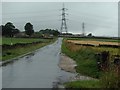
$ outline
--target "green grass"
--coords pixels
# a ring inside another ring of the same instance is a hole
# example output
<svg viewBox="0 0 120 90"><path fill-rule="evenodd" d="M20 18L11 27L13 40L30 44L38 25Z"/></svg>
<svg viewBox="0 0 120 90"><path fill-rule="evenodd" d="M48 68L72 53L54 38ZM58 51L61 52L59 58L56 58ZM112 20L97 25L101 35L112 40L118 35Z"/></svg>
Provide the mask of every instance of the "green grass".
<svg viewBox="0 0 120 90"><path fill-rule="evenodd" d="M101 86L105 88L120 88L120 75L114 71L113 66L112 69L111 69L103 74L99 81ZM104 83L103 84L103 82L104 82Z"/></svg>
<svg viewBox="0 0 120 90"><path fill-rule="evenodd" d="M2 39L2 44L6 44L10 45L12 41L13 44L20 43L29 43L41 41L44 41L44 39L40 39L30 38L11 38L13 39L4 37ZM1 43L0 42L0 44L1 44Z"/></svg>
<svg viewBox="0 0 120 90"><path fill-rule="evenodd" d="M91 49L93 48L81 48L80 50L76 51L71 51L68 47L66 42L63 42L62 47L62 53L64 53L68 56L72 58L76 61L77 65L76 70L77 72L83 74L83 75L87 75L92 77L97 78L99 77L101 72L98 71L97 64L95 58L95 54L94 50Z"/></svg>
<svg viewBox="0 0 120 90"><path fill-rule="evenodd" d="M64 84L65 86L65 88L101 88L101 86L98 80L85 80L83 81L77 81L69 82Z"/></svg>
<svg viewBox="0 0 120 90"><path fill-rule="evenodd" d="M45 39L44 42L38 44L32 45L28 45L23 47L19 46L21 47L15 47L17 48L4 50L2 52L3 56L2 54L2 59L3 61L14 58L21 55L25 54L29 52L31 52L42 47L51 43L55 41L57 39L52 39L48 40L50 39ZM6 54L9 53L11 54Z"/></svg>

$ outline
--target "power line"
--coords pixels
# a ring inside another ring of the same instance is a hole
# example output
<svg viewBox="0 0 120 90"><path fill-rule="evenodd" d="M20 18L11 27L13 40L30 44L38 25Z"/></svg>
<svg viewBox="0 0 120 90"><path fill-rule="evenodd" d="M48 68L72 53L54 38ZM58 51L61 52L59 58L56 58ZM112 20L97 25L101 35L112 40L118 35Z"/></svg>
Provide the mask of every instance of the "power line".
<svg viewBox="0 0 120 90"><path fill-rule="evenodd" d="M96 14L90 13L84 11L84 12L74 10L74 13L71 14L78 13L83 16L90 17L100 19L101 18L106 19L107 18L108 19L113 17L108 17L108 15L104 16L99 14L100 15ZM75 15L78 16L80 15ZM88 16L86 16L86 15L87 15Z"/></svg>
<svg viewBox="0 0 120 90"><path fill-rule="evenodd" d="M93 23L91 22L87 22L87 26L88 25L96 27L100 27L109 28L115 28L112 26L105 25ZM75 22L78 23L84 23L81 21L69 19L69 21Z"/></svg>
<svg viewBox="0 0 120 90"><path fill-rule="evenodd" d="M96 22L100 22L98 21L102 22L106 22L106 20L104 18L100 18L91 16L90 17L88 13L86 16L81 14L82 15L78 15L73 13L71 15L70 13L70 18L74 18L73 17L77 19L79 18L83 20L87 20L92 21L94 20ZM113 21L109 21L109 22L106 23L108 24L109 23L113 23L113 24L116 23L117 24L114 20L114 22Z"/></svg>

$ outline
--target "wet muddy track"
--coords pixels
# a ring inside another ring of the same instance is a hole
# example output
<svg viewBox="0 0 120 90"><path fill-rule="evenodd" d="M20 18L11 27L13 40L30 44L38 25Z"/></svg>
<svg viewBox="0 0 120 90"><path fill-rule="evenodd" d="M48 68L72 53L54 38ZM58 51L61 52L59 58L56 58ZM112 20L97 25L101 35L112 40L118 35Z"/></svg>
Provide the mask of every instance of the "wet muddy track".
<svg viewBox="0 0 120 90"><path fill-rule="evenodd" d="M56 85L69 80L69 78L73 76L73 74L63 71L58 67L58 65L60 58L61 46L62 42L62 38L59 38L56 42L50 45L48 45L42 48L31 54L18 59L13 62L8 64L8 65L2 67L2 87L5 88L52 88L56 86Z"/></svg>

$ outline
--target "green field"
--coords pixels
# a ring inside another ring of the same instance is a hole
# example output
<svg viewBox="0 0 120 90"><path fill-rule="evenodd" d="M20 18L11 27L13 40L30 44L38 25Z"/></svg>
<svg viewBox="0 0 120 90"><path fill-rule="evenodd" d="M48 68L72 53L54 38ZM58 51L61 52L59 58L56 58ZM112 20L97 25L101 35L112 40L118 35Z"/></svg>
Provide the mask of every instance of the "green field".
<svg viewBox="0 0 120 90"><path fill-rule="evenodd" d="M44 39L40 39L30 38L7 38L3 37L2 40L2 44L6 44L10 45L12 41L13 44L20 43L30 43L34 42L43 41L44 43L45 40ZM1 43L0 42L0 44L1 44Z"/></svg>
<svg viewBox="0 0 120 90"><path fill-rule="evenodd" d="M40 48L53 42L57 39L53 38L55 39L40 39L26 38L13 38L14 42L13 44L18 43L30 43L34 42L41 41L40 43L32 45L20 46L16 47L12 49L6 49L4 50L3 48L2 53L2 58L3 62L5 60L11 59L24 54L28 53ZM3 43L1 44L8 44L8 46L11 42L10 43L10 38L3 38L3 42L2 40Z"/></svg>

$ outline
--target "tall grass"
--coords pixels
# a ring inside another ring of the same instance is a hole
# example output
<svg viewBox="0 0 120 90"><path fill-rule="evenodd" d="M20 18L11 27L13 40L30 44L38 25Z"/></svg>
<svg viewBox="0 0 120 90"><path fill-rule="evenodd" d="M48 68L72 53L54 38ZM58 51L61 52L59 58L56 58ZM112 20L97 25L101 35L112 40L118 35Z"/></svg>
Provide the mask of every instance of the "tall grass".
<svg viewBox="0 0 120 90"><path fill-rule="evenodd" d="M109 71L110 72L105 72L100 79L100 83L103 88L120 88L120 76L118 76L115 72Z"/></svg>

